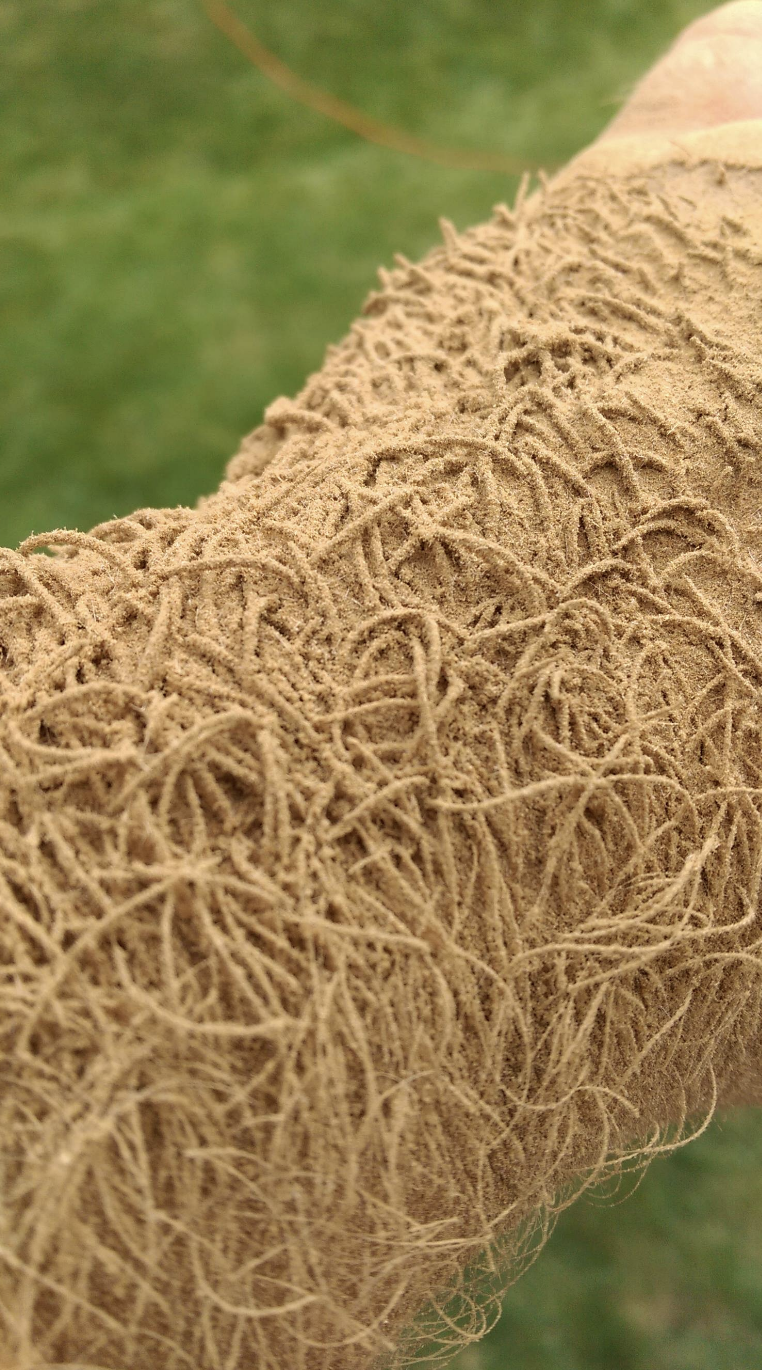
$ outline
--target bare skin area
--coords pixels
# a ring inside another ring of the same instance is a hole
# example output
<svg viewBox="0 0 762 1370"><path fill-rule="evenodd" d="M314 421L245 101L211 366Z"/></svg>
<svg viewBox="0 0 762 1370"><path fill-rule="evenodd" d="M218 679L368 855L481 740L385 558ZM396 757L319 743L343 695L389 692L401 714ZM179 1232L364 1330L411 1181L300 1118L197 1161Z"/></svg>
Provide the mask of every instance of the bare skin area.
<svg viewBox="0 0 762 1370"><path fill-rule="evenodd" d="M762 3L758 0L736 0L691 24L683 31L667 54L644 76L624 108L615 117L597 142L645 134L671 135L715 126L722 123L762 117Z"/></svg>

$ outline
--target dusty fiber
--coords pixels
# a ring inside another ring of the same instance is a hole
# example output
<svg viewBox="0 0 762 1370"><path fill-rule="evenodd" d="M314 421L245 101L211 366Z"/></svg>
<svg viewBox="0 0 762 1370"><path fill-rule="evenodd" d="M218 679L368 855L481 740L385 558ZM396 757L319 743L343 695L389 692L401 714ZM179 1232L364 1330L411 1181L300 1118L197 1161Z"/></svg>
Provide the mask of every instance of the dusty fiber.
<svg viewBox="0 0 762 1370"><path fill-rule="evenodd" d="M0 1071L0 1358L20 1370L59 1364L135 1370L350 1370L409 1362L456 1291L464 1314L437 1363L483 1330L486 1313L463 1271L479 1260L500 1293L547 1233L558 1208L595 1177L613 1176L700 1129L753 1064L762 1018L762 694L762 357L760 319L762 173L699 160L602 179L584 166L462 235L443 222L444 243L417 265L401 259L295 401L279 399L199 509L144 510L81 534L61 530L0 553Z"/></svg>

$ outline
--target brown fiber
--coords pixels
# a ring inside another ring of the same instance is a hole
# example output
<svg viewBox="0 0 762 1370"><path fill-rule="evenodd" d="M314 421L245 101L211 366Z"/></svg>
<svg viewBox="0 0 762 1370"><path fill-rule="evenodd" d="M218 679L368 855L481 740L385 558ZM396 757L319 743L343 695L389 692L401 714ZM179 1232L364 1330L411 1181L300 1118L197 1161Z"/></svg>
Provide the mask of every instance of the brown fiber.
<svg viewBox="0 0 762 1370"><path fill-rule="evenodd" d="M591 1182L641 1166L702 1128L752 1065L762 1011L762 695L762 359L760 315L762 173L700 160L602 178L583 166L463 234L443 220L444 242L417 265L401 259L296 400L276 400L214 494L193 509L145 509L82 534L59 530L0 553L0 1363L22 1370L57 1366L136 1370L353 1370L410 1363L436 1333L439 1365L495 1318L500 1294L542 1244L560 1207Z"/></svg>

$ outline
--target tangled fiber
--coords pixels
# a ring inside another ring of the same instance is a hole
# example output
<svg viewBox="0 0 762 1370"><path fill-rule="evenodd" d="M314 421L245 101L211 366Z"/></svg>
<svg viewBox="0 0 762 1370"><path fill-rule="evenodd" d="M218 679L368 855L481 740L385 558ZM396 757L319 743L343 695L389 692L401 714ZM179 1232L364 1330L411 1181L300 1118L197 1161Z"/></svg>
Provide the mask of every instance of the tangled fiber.
<svg viewBox="0 0 762 1370"><path fill-rule="evenodd" d="M194 508L146 509L81 533L59 529L0 554L0 1366L144 1370L348 1370L413 1363L435 1337L435 1364L484 1332L488 1308L541 1246L558 1211L586 1186L642 1166L704 1127L722 1101L748 1095L762 1024L762 695L762 361L760 303L762 171L677 149L670 165L620 170L605 181L585 162L464 234L442 221L444 241L416 265L401 257L295 400L278 399L230 465L220 489Z"/></svg>

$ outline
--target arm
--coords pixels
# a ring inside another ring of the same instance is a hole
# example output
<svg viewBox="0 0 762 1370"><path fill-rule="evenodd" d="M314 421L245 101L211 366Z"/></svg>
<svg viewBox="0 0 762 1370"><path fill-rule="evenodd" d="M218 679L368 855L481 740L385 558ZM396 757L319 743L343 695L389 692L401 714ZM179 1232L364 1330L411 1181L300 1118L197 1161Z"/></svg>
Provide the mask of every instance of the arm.
<svg viewBox="0 0 762 1370"><path fill-rule="evenodd" d="M538 195L445 242L418 265L400 262L295 401L277 401L216 492L195 509L145 510L82 534L49 534L2 554L0 769L1 1026L3 1054L0 1345L22 1368L66 1360L117 1369L364 1369L380 1356L400 1365L412 1317L499 1237L502 1287L519 1266L528 1224L634 1153L645 1158L702 1125L747 1069L760 1017L759 877L762 870L758 697L762 664L759 500L761 168L745 171L729 135L724 143L682 142L650 167L624 159L606 183L584 159Z"/></svg>

